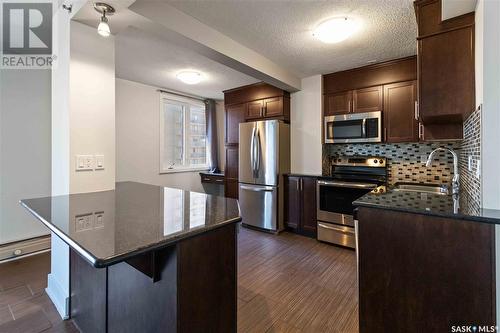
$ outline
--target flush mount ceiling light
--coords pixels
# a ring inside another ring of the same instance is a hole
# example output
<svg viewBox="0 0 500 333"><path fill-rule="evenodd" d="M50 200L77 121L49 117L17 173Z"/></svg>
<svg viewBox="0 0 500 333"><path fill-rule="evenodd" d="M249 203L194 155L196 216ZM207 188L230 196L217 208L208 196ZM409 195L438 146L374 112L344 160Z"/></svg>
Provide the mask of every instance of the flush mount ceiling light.
<svg viewBox="0 0 500 333"><path fill-rule="evenodd" d="M342 41L348 38L358 30L360 26L359 22L351 18L343 17L329 19L321 23L314 29L313 34L314 37L325 43L337 43Z"/></svg>
<svg viewBox="0 0 500 333"><path fill-rule="evenodd" d="M97 28L98 33L103 37L107 37L111 35L110 29L108 24L108 20L106 16L110 16L114 14L115 13L115 9L111 6L105 3L99 2L97 2L93 4L94 9L101 14L101 17L100 22Z"/></svg>
<svg viewBox="0 0 500 333"><path fill-rule="evenodd" d="M184 83L189 84L195 84L199 83L202 79L202 74L198 72L194 71L182 71L178 73L177 73L176 77L181 81Z"/></svg>

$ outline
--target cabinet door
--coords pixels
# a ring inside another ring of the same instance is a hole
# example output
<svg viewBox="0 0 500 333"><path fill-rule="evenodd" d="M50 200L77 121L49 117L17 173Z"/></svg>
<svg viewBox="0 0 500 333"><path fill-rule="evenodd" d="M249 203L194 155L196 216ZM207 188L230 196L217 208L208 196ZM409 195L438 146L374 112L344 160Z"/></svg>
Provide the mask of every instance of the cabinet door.
<svg viewBox="0 0 500 333"><path fill-rule="evenodd" d="M225 197L231 198L238 199L239 194L238 191L239 191L238 186L238 181L233 179L227 179L224 184L224 193Z"/></svg>
<svg viewBox="0 0 500 333"><path fill-rule="evenodd" d="M416 89L416 81L407 81L384 86L384 116L385 142L418 142L418 122L415 113Z"/></svg>
<svg viewBox="0 0 500 333"><path fill-rule="evenodd" d="M274 98L269 98L264 100L264 117L271 117L282 116L283 114L283 98L281 97L276 97Z"/></svg>
<svg viewBox="0 0 500 333"><path fill-rule="evenodd" d="M461 123L463 118L475 109L474 70L474 37L473 26L460 29L424 38L419 40L419 112L424 125L457 122Z"/></svg>
<svg viewBox="0 0 500 333"><path fill-rule="evenodd" d="M225 196L232 198L238 198L238 166L239 152L237 146L231 146L225 148L226 163L225 166Z"/></svg>
<svg viewBox="0 0 500 333"><path fill-rule="evenodd" d="M307 177L303 177L301 186L302 206L302 215L301 228L304 234L316 237L317 227L317 217L316 188L316 178Z"/></svg>
<svg viewBox="0 0 500 333"><path fill-rule="evenodd" d="M239 104L226 106L225 121L225 144L238 144L239 140L239 123L243 122L245 121L246 103Z"/></svg>
<svg viewBox="0 0 500 333"><path fill-rule="evenodd" d="M264 105L263 100L256 100L258 101L254 101L246 103L247 105L245 118L248 119L257 119L262 117L263 115L263 107Z"/></svg>
<svg viewBox="0 0 500 333"><path fill-rule="evenodd" d="M301 211L300 207L301 205L300 182L301 177L286 177L285 186L285 227L295 230L297 230L300 224L301 216Z"/></svg>
<svg viewBox="0 0 500 333"><path fill-rule="evenodd" d="M382 86L376 86L372 87L354 90L353 95L353 109L352 111L356 113L361 112L366 112L381 111L383 104L383 91Z"/></svg>
<svg viewBox="0 0 500 333"><path fill-rule="evenodd" d="M327 116L333 115L344 114L351 112L352 108L352 91L348 91L344 92L324 95L324 115Z"/></svg>

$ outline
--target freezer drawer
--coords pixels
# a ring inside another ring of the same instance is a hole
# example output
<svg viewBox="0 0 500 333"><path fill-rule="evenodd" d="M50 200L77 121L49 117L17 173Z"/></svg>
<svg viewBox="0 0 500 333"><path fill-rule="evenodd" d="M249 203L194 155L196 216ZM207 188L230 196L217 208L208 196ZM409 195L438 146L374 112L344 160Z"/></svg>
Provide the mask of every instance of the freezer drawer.
<svg viewBox="0 0 500 333"><path fill-rule="evenodd" d="M278 231L278 187L239 183L239 201L243 224L271 231Z"/></svg>
<svg viewBox="0 0 500 333"><path fill-rule="evenodd" d="M321 241L327 242L344 246L352 248L355 248L356 243L355 234L355 229L352 227L337 225L329 223L318 221L317 226L317 239Z"/></svg>

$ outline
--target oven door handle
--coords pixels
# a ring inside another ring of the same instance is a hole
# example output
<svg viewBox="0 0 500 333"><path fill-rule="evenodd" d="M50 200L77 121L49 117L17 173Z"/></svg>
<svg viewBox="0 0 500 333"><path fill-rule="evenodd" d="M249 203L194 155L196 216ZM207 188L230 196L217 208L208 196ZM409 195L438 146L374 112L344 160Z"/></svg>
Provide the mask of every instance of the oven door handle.
<svg viewBox="0 0 500 333"><path fill-rule="evenodd" d="M329 224L318 222L318 226L323 228L339 232L343 233L354 234L355 234L355 232L354 228L350 227L337 227L330 224Z"/></svg>
<svg viewBox="0 0 500 333"><path fill-rule="evenodd" d="M349 182L329 181L325 181L319 180L317 185L321 185L335 187L352 188L369 189L373 189L377 188L377 184L361 183Z"/></svg>

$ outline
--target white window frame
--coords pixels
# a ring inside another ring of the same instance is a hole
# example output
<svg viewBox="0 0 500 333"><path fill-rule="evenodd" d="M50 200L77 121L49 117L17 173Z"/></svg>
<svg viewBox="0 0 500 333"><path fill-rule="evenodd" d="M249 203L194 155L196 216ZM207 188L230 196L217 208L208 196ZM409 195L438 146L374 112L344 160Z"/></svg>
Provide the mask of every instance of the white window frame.
<svg viewBox="0 0 500 333"><path fill-rule="evenodd" d="M187 166L185 165L186 157L186 152L189 149L187 133L188 124L190 117L190 106L194 106L202 108L205 108L204 103L198 100L171 94L161 92L159 102L160 135L159 158L159 174L182 172L205 171L209 169L208 160L208 156L206 156L206 165ZM165 154L165 131L164 124L165 120L164 109L164 102L167 101L183 106L184 114L183 120L184 124L183 148L183 165L179 166L165 167L163 165ZM206 154L208 154L209 149L207 144Z"/></svg>

